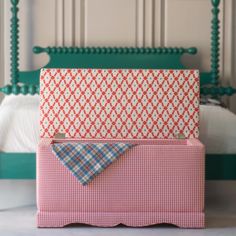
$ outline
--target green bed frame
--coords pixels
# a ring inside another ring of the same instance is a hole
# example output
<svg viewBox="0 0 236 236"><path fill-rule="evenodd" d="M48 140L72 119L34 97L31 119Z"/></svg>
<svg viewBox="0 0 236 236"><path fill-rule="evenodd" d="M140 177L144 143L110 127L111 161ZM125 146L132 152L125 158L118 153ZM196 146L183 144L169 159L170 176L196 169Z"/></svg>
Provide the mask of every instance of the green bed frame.
<svg viewBox="0 0 236 236"><path fill-rule="evenodd" d="M42 53L47 53L50 58L49 63L43 67L52 68L142 68L165 69L182 69L186 68L181 62L181 57L185 54L193 55L197 53L197 49L194 47L189 48L175 47L143 48L127 48L89 47L85 48L73 47L50 47L44 48L37 46L33 48L33 52L37 54ZM37 94L39 91L39 77L40 69L32 71L19 71L19 31L18 6L19 0L11 0L11 10L12 14L11 23L11 84L5 86L0 88L0 92L7 94ZM211 38L211 70L208 72L200 72L201 96L220 97L225 96L230 96L236 93L236 89L232 87L224 87L220 86L219 73L219 48L220 42L219 29L220 25L219 18L219 6L220 0L211 0L212 5ZM35 179L36 156L35 153L8 153L0 152L0 179ZM236 154L208 154L206 157L206 179L211 180L227 180L236 179Z"/></svg>

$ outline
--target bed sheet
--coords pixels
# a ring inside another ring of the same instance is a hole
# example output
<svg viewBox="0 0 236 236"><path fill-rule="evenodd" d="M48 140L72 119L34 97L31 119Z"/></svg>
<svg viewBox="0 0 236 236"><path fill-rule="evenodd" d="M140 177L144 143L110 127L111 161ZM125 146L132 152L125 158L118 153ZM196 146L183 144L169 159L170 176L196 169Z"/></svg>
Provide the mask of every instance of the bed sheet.
<svg viewBox="0 0 236 236"><path fill-rule="evenodd" d="M34 96L30 95L25 96L23 95L9 95L4 98L0 107L0 151L9 152L35 152L37 144L39 140L39 96L37 95Z"/></svg>

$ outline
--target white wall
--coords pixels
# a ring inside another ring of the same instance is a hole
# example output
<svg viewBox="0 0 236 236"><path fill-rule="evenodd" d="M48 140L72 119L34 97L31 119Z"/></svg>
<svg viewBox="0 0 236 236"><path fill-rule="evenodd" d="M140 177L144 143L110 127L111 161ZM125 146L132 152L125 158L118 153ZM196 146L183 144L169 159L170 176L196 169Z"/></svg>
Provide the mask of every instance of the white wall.
<svg viewBox="0 0 236 236"><path fill-rule="evenodd" d="M185 61L189 66L198 67L203 70L209 70L210 66L210 29L211 7L210 0L49 0L20 0L20 66L21 70L32 69L44 65L48 59L46 55L33 55L32 50L32 45L49 46L67 46L71 45L80 46L180 46L186 47L191 46L196 46L199 50L198 56L186 56ZM236 71L235 67L236 57L236 48L235 44L236 34L236 13L236 3L232 0L222 0L220 7L221 12L220 16L221 22L221 59L220 61L222 78L226 84L230 81L234 82L235 86ZM35 200L35 185L34 181L9 181L0 181L0 208L25 204L32 204ZM9 82L9 67L10 63L9 42L9 34L10 0L0 0L0 51L0 60L4 59L4 64L1 60L0 69L0 83ZM229 191L228 185L221 184L217 186L213 183L208 183L209 194L209 198L220 196L222 192L222 186L226 187L223 192ZM231 102L231 107L236 113L236 102ZM236 101L235 95L231 101ZM5 44L1 45L4 39ZM4 15L2 11L4 6ZM5 21L3 26L3 17Z"/></svg>

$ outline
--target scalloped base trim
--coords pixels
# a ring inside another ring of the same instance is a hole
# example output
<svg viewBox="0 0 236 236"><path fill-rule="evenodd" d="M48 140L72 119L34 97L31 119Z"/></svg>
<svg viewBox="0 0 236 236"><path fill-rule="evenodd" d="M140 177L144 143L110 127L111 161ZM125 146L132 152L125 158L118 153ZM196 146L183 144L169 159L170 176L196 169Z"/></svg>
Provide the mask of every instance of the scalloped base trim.
<svg viewBox="0 0 236 236"><path fill-rule="evenodd" d="M175 225L182 228L204 228L205 224L205 214L202 212L135 212L133 213L127 212L122 213L120 212L64 212L37 212L37 227L63 227L70 224L74 223L78 223L91 225L101 227L113 227L117 225L121 224L132 227L142 227L151 225L158 224L166 223Z"/></svg>

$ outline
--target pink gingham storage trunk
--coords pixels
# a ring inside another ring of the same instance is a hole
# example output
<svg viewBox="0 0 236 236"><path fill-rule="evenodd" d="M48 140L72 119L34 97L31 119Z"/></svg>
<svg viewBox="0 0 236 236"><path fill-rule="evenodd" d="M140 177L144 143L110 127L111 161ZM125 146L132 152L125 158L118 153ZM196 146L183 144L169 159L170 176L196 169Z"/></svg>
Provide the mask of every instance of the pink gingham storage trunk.
<svg viewBox="0 0 236 236"><path fill-rule="evenodd" d="M122 69L42 69L40 79L40 134L41 140L37 153L37 223L39 227L62 227L71 223L84 223L99 226L114 226L120 224L131 226L143 226L161 223L169 223L188 228L199 228L204 227L204 146L197 140L199 133L199 73L195 70L164 70ZM53 140L57 142L127 142L137 144L114 162L86 186L82 186L67 168L55 157L50 148L51 138L58 133L65 133L67 138L63 140ZM174 138L183 134L187 139L179 140Z"/></svg>
<svg viewBox="0 0 236 236"><path fill-rule="evenodd" d="M127 139L123 140L117 139L104 139L100 140L96 139L68 139L65 141L76 142L126 142L138 144L122 156L98 176L87 186L82 186L67 168L66 169L52 153L50 147L51 139L42 139L38 147L37 158L37 204L38 208L37 217L37 225L40 227L62 227L68 224L75 223L84 223L99 226L109 227L121 224L129 226L143 226L161 223L169 223L186 228L199 228L204 227L204 147L197 139L181 140L172 139L168 140ZM53 140L53 142L64 142L64 140Z"/></svg>

